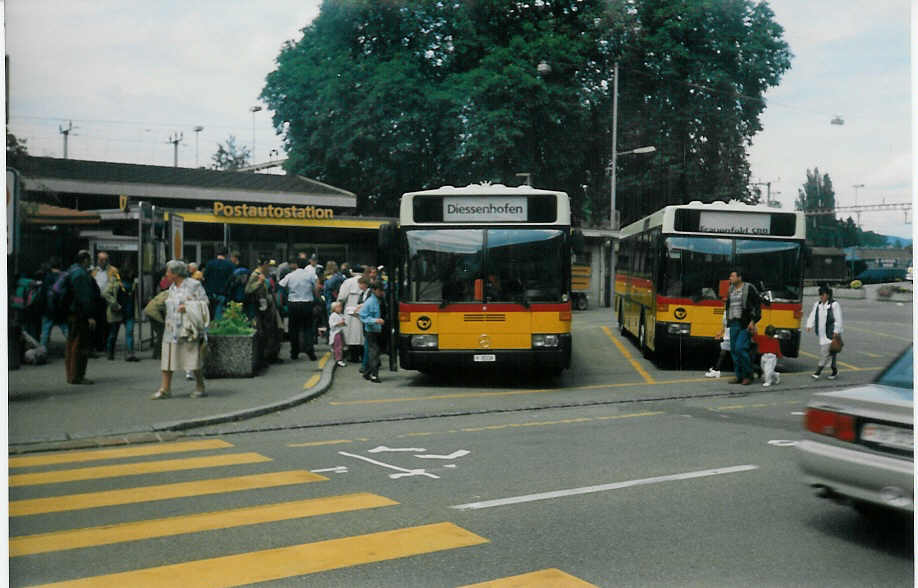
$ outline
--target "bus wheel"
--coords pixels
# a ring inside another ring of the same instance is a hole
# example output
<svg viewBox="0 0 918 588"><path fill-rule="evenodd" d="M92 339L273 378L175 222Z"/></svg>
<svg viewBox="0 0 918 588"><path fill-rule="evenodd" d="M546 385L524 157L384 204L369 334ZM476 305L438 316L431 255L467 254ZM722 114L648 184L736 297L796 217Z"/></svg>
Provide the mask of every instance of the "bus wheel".
<svg viewBox="0 0 918 588"><path fill-rule="evenodd" d="M585 294L582 294L577 297L576 304L576 308L581 311L584 311L588 309L588 302L587 298Z"/></svg>
<svg viewBox="0 0 918 588"><path fill-rule="evenodd" d="M617 318L619 333L624 336L626 332L623 315L622 306L621 301L618 306Z"/></svg>

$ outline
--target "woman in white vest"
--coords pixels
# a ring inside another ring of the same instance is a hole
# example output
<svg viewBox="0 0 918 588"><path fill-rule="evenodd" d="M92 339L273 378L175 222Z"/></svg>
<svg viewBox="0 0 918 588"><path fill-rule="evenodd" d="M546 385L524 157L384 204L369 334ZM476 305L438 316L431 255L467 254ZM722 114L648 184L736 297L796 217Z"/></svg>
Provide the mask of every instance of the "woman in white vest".
<svg viewBox="0 0 918 588"><path fill-rule="evenodd" d="M359 362L362 358L364 340L363 325L356 315L359 306L362 302L368 286L360 284L361 274L354 273L341 284L337 300L343 304L346 323L344 331L344 341L347 346L351 362Z"/></svg>

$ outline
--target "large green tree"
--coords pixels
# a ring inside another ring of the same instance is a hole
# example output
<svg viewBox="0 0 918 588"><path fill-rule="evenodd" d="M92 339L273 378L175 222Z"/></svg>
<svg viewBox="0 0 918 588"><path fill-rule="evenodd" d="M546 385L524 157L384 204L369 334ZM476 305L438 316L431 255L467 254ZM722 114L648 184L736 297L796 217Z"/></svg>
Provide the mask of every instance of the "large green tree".
<svg viewBox="0 0 918 588"><path fill-rule="evenodd" d="M395 214L399 194L409 190L482 181L518 183L517 172L531 173L535 186L562 189L571 194L576 221L595 224L608 217L613 63L619 62L619 151L653 144L655 154L620 157L618 169L619 207L626 222L665 204L694 200L751 199L746 149L760 126L764 90L777 84L789 64L790 54L767 3L748 0L533 0L476 0L467 2L434 0L324 0L319 16L304 30L302 40L285 44L260 96L274 112L274 124L284 140L289 170L357 192L359 212Z"/></svg>
<svg viewBox="0 0 918 588"><path fill-rule="evenodd" d="M828 173L820 175L819 169L806 170L806 181L798 191L798 197L795 203L795 208L809 213L806 220L806 237L808 242L814 246L835 247L863 246L872 247L883 247L887 246L886 237L871 231L863 231L850 216L844 220L836 218L836 205L835 194L831 179Z"/></svg>
<svg viewBox="0 0 918 588"><path fill-rule="evenodd" d="M235 136L229 135L225 143L222 144L218 143L218 149L212 156L212 168L217 170L228 171L235 171L249 164L251 153L247 146L237 146Z"/></svg>

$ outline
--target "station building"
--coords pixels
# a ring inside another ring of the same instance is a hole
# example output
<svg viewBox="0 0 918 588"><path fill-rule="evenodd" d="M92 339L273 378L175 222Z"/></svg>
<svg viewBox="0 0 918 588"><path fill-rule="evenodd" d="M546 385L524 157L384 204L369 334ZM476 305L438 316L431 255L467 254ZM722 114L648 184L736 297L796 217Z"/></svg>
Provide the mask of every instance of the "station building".
<svg viewBox="0 0 918 588"><path fill-rule="evenodd" d="M261 254L281 261L301 250L318 254L321 263L332 260L363 264L376 262L377 228L393 219L356 216L356 196L349 191L299 176L24 156L12 166L20 173L21 230L18 265L22 269L37 266L54 254L68 263L78 248L108 251L115 265L158 266L174 256L170 216L182 217L181 257L188 261L206 262L214 257L219 244L240 252L243 263L251 266Z"/></svg>

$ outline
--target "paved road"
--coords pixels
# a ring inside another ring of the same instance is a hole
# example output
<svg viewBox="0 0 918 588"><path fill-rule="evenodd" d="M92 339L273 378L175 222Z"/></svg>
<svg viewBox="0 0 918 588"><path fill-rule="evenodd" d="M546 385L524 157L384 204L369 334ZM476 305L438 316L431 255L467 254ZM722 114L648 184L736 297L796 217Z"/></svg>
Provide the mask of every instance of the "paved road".
<svg viewBox="0 0 918 588"><path fill-rule="evenodd" d="M813 358L785 362L785 382L778 388L745 387L743 395L729 395L737 387L701 378L702 363L695 371L666 370L635 357L634 348L610 331L599 312L576 315L577 368L551 384L480 377L435 382L407 372L383 373L386 383L372 387L356 377L353 366L337 372L335 387L318 401L270 416L204 431L176 444L137 445L113 450L30 455L10 458L10 584L20 586L86 578L85 586L142 585L234 585L262 582L267 586L459 586L529 574L550 586L572 585L621 586L901 586L913 581L912 525L907 521L874 521L813 496L800 480L792 444L799 436L800 414L810 391L831 385L809 379ZM910 339L911 307L854 303L845 305L848 334L840 386L868 380Z"/></svg>

